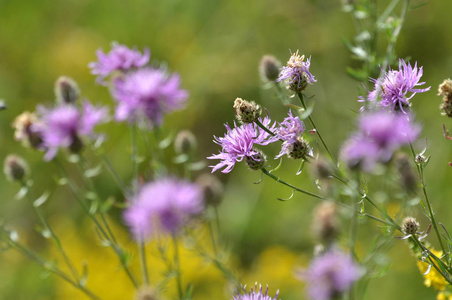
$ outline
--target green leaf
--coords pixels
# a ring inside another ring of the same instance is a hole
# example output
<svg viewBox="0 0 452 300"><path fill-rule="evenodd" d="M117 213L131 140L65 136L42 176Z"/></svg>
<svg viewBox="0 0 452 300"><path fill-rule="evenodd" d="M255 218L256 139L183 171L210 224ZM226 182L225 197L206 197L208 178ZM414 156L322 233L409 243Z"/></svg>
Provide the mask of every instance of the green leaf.
<svg viewBox="0 0 452 300"><path fill-rule="evenodd" d="M99 164L99 165L93 168L89 169L84 172L84 176L88 178L91 178L96 176L100 174L102 170L102 165Z"/></svg>
<svg viewBox="0 0 452 300"><path fill-rule="evenodd" d="M196 171L201 170L206 167L206 163L205 161L202 161L198 162L192 163L187 166L188 169L192 171Z"/></svg>
<svg viewBox="0 0 452 300"><path fill-rule="evenodd" d="M50 195L50 194L47 190L46 192L33 202L33 206L36 207L38 207L45 203L48 199Z"/></svg>
<svg viewBox="0 0 452 300"><path fill-rule="evenodd" d="M112 196L111 195L108 199L101 204L100 212L103 213L105 213L109 211L115 203L116 201L114 197Z"/></svg>
<svg viewBox="0 0 452 300"><path fill-rule="evenodd" d="M15 200L19 200L23 198L27 195L29 191L29 187L28 186L24 186L24 188L23 186L15 196L14 198Z"/></svg>
<svg viewBox="0 0 452 300"><path fill-rule="evenodd" d="M181 154L177 156L173 159L173 162L176 164L181 164L186 163L189 159L189 155L185 154Z"/></svg>

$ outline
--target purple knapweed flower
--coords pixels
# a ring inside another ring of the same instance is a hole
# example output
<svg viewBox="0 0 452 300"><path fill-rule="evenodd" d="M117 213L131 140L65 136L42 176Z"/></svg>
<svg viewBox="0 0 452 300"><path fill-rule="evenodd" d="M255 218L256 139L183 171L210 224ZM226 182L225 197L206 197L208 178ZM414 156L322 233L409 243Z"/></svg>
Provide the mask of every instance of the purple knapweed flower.
<svg viewBox="0 0 452 300"><path fill-rule="evenodd" d="M176 235L192 216L202 212L204 203L202 189L197 185L184 180L180 180L172 178L162 178L142 186L137 195L132 200L129 207L125 211L123 216L126 224L129 226L134 237L138 240L150 237L158 233L168 233Z"/></svg>
<svg viewBox="0 0 452 300"><path fill-rule="evenodd" d="M73 105L63 105L50 109L42 107L37 107L41 115L41 122L31 129L40 133L42 140L42 147L47 151L44 157L46 161L53 159L60 147L69 148L72 152L76 152L80 151L83 145L81 139L83 137L95 138L94 127L98 124L106 121L108 117L108 112L107 108L101 107L95 107L87 101L84 101L81 109Z"/></svg>
<svg viewBox="0 0 452 300"><path fill-rule="evenodd" d="M263 292L262 285L259 285L259 289L257 283L256 281L254 289L252 287L248 293L246 290L246 286L242 287L243 293L244 294L237 294L232 296L234 297L230 300L277 300L277 298L279 294L279 289L276 293L274 297L269 296L268 293L268 285L265 291L265 293Z"/></svg>
<svg viewBox="0 0 452 300"><path fill-rule="evenodd" d="M308 269L301 272L300 271L299 278L307 283L307 292L310 298L314 300L328 300L338 296L350 289L354 282L358 280L363 275L363 271L359 266L354 263L349 254L333 249L313 259Z"/></svg>
<svg viewBox="0 0 452 300"><path fill-rule="evenodd" d="M280 153L275 157L275 159L279 158L285 154L288 154L292 149L294 144L300 143L300 136L304 133L305 129L304 123L297 117L294 117L291 111L288 112L289 116L285 118L283 122L280 123L276 131L276 136L279 140L283 141Z"/></svg>
<svg viewBox="0 0 452 300"><path fill-rule="evenodd" d="M310 58L304 61L305 55L300 56L297 49L296 53L292 54L286 66L283 67L276 82L280 82L284 80L288 80L289 87L292 91L296 92L300 92L306 88L307 84L312 84L316 81L313 75L309 72L310 64Z"/></svg>
<svg viewBox="0 0 452 300"><path fill-rule="evenodd" d="M115 113L115 117L117 121L134 121L143 122L149 126L161 125L165 114L178 109L182 109L188 96L188 92L180 88L180 78L178 74L167 74L163 69L144 68L128 74L121 78L117 78L114 82L113 95L118 103Z"/></svg>
<svg viewBox="0 0 452 300"><path fill-rule="evenodd" d="M420 133L421 127L411 123L410 119L406 115L394 114L384 111L376 111L378 112L366 113L360 116L359 121L359 131L352 136L345 144L342 150L342 157L347 163L349 167L359 167L365 171L372 171L377 162L387 162L391 159L393 152L402 146L410 143L414 141Z"/></svg>
<svg viewBox="0 0 452 300"><path fill-rule="evenodd" d="M224 124L227 131L224 137L213 137L215 138L214 142L222 147L222 149L219 153L206 158L211 159L220 159L221 162L212 167L212 173L224 167L226 167L220 172L225 173L229 173L233 168L236 162L240 162L245 158L255 156L260 154L260 152L253 148L255 144L260 145L266 145L277 140L276 136L271 136L270 134L263 130L253 123L246 123L238 127L234 121L234 128L231 128L228 124ZM271 121L267 116L263 119L265 120L259 119L265 127L269 128L270 131L275 132L275 124L269 126Z"/></svg>
<svg viewBox="0 0 452 300"><path fill-rule="evenodd" d="M403 59L399 59L399 70L389 70L382 78L370 80L376 84L374 90L370 91L367 96L367 100L360 96L359 102L363 102L368 101L373 102L378 100L377 97L381 98L377 105L384 109L397 112L400 111L406 113L405 109L410 108L410 99L417 93L425 92L431 89L430 87L423 89L417 89L414 87L425 84L425 82L419 82L423 74L423 67L417 68L417 61L413 68L410 63L406 63ZM408 95L409 91L412 94ZM363 111L364 107L360 109Z"/></svg>
<svg viewBox="0 0 452 300"><path fill-rule="evenodd" d="M96 80L99 83L104 84L104 79L115 71L127 71L133 68L138 68L142 67L148 63L150 58L150 54L149 49L145 48L143 54L137 50L128 48L127 46L119 44L115 42L112 45L112 49L109 53L105 53L100 49L96 51L98 61L89 63L89 67L91 70L91 74L98 76Z"/></svg>

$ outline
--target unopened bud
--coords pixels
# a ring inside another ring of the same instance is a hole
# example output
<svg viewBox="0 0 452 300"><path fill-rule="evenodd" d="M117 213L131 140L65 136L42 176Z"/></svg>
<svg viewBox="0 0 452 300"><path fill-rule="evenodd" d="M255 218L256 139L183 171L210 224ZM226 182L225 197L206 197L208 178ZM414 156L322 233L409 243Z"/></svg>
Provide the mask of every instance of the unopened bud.
<svg viewBox="0 0 452 300"><path fill-rule="evenodd" d="M79 90L77 83L72 79L68 77L64 76L60 76L57 80L55 84L55 94L57 102L64 104L74 104L78 98L80 93Z"/></svg>
<svg viewBox="0 0 452 300"><path fill-rule="evenodd" d="M448 96L452 94L452 80L450 79L445 79L439 86L438 92L438 96L445 95L443 96Z"/></svg>
<svg viewBox="0 0 452 300"><path fill-rule="evenodd" d="M313 170L316 176L321 180L328 179L332 176L333 173L332 168L328 162L322 159L316 159L312 164Z"/></svg>
<svg viewBox="0 0 452 300"><path fill-rule="evenodd" d="M7 177L10 181L21 181L25 178L28 173L28 166L25 160L18 156L14 154L11 154L6 157L4 164L4 172Z"/></svg>
<svg viewBox="0 0 452 300"><path fill-rule="evenodd" d="M423 164L426 160L426 157L424 155L420 154L418 154L417 156L416 154L415 160L416 164L421 165L419 164Z"/></svg>
<svg viewBox="0 0 452 300"><path fill-rule="evenodd" d="M40 127L41 122L35 114L27 111L20 114L22 115L17 116L12 125L15 130L15 139L22 142L24 146L39 149L42 145L42 139L41 134L36 128Z"/></svg>
<svg viewBox="0 0 452 300"><path fill-rule="evenodd" d="M73 140L71 144L68 148L71 153L76 154L80 153L80 152L83 148L84 145L82 140L76 135L74 135L73 138Z"/></svg>
<svg viewBox="0 0 452 300"><path fill-rule="evenodd" d="M163 299L157 296L157 292L152 288L148 286L143 286L145 287L141 287L137 292L135 298L135 300L160 300Z"/></svg>
<svg viewBox="0 0 452 300"><path fill-rule="evenodd" d="M246 156L245 158L245 162L250 169L253 170L259 170L263 168L267 162L267 158L265 154L260 150L258 150L254 149L257 153L251 156Z"/></svg>
<svg viewBox="0 0 452 300"><path fill-rule="evenodd" d="M414 217L406 217L402 222L402 231L406 234L415 234L418 232L420 225L416 220Z"/></svg>
<svg viewBox="0 0 452 300"><path fill-rule="evenodd" d="M174 148L177 154L184 154L189 153L195 150L197 146L197 143L196 138L191 131L187 130L182 130L176 135L174 143Z"/></svg>
<svg viewBox="0 0 452 300"><path fill-rule="evenodd" d="M300 136L299 135L296 142L290 144L287 150L288 156L294 159L305 159L312 155L311 154L312 151L307 141Z"/></svg>
<svg viewBox="0 0 452 300"><path fill-rule="evenodd" d="M257 121L261 114L261 107L253 101L251 102L244 100L240 98L237 98L234 102L233 106L236 112L236 116L240 123L252 123L256 121Z"/></svg>
<svg viewBox="0 0 452 300"><path fill-rule="evenodd" d="M271 81L276 81L279 75L279 72L281 67L281 63L277 58L272 55L266 55L262 57L259 67L259 69L261 76L264 80Z"/></svg>
<svg viewBox="0 0 452 300"><path fill-rule="evenodd" d="M196 182L202 189L204 193L204 198L206 203L214 206L219 205L221 201L224 188L220 180L215 176L209 173L204 173L197 178Z"/></svg>
<svg viewBox="0 0 452 300"><path fill-rule="evenodd" d="M313 231L315 235L322 243L327 244L335 240L339 233L339 221L337 217L337 207L332 201L326 201L321 203L316 206L313 212L313 218L312 225Z"/></svg>
<svg viewBox="0 0 452 300"><path fill-rule="evenodd" d="M396 156L395 160L395 164L398 171L401 177L401 181L402 185L407 192L413 193L416 191L417 185L416 177L413 171L411 164L410 165L410 160L406 154L401 153Z"/></svg>

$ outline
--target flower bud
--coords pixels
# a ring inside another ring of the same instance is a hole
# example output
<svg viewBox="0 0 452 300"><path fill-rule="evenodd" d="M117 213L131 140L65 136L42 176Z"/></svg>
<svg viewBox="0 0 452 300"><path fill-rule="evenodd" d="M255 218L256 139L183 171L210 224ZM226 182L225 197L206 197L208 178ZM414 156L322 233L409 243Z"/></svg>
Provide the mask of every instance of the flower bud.
<svg viewBox="0 0 452 300"><path fill-rule="evenodd" d="M187 130L182 130L176 135L174 143L174 148L177 154L184 154L189 153L195 150L197 146L197 142L196 138L191 131Z"/></svg>
<svg viewBox="0 0 452 300"><path fill-rule="evenodd" d="M76 154L80 153L80 152L83 148L84 145L82 140L75 134L73 137L73 138L72 142L68 148L71 153Z"/></svg>
<svg viewBox="0 0 452 300"><path fill-rule="evenodd" d="M336 239L339 233L339 221L337 217L337 207L333 202L329 201L325 201L317 205L314 209L313 213L313 217L312 228L315 236L324 244L328 244Z"/></svg>
<svg viewBox="0 0 452 300"><path fill-rule="evenodd" d="M163 298L158 297L156 291L152 288L148 286L143 286L145 287L141 287L137 292L135 298L135 300L158 300Z"/></svg>
<svg viewBox="0 0 452 300"><path fill-rule="evenodd" d="M261 107L253 101L251 102L244 100L238 97L235 101L233 106L236 112L236 116L239 122L244 123L252 123L256 121L260 117L261 113Z"/></svg>
<svg viewBox="0 0 452 300"><path fill-rule="evenodd" d="M14 154L9 154L6 158L4 162L4 172L7 177L10 181L21 181L25 178L28 173L28 166L25 160L18 156Z"/></svg>
<svg viewBox="0 0 452 300"><path fill-rule="evenodd" d="M305 159L310 156L312 151L307 141L300 136L299 135L296 142L290 144L287 150L288 156L294 159Z"/></svg>
<svg viewBox="0 0 452 300"><path fill-rule="evenodd" d="M246 156L245 158L245 162L249 169L254 170L259 170L263 168L267 162L267 158L265 154L260 150L253 149L258 153L251 156Z"/></svg>
<svg viewBox="0 0 452 300"><path fill-rule="evenodd" d="M40 126L41 122L35 114L27 111L20 114L22 115L17 116L11 126L16 130L14 135L16 140L21 141L23 145L27 147L31 147L37 149L41 148L42 144L42 139L41 134L36 128Z"/></svg>
<svg viewBox="0 0 452 300"><path fill-rule="evenodd" d="M279 73L281 66L281 62L277 60L277 58L272 55L264 55L260 61L259 70L262 78L267 81L276 81L279 75Z"/></svg>
<svg viewBox="0 0 452 300"><path fill-rule="evenodd" d="M55 84L55 94L57 102L64 104L74 104L78 98L80 93L77 83L72 79L68 77L64 76L60 76L57 80Z"/></svg>
<svg viewBox="0 0 452 300"><path fill-rule="evenodd" d="M419 229L420 225L416 220L414 217L406 217L402 222L402 231L406 234L416 234L416 233Z"/></svg>
<svg viewBox="0 0 452 300"><path fill-rule="evenodd" d="M204 193L204 197L206 204L216 206L220 204L224 188L220 180L217 179L217 177L209 173L204 173L197 178L196 183L200 186Z"/></svg>
<svg viewBox="0 0 452 300"><path fill-rule="evenodd" d="M418 154L417 156L416 154L415 160L416 164L421 165L419 164L423 164L426 160L426 157L424 155L420 154Z"/></svg>
<svg viewBox="0 0 452 300"><path fill-rule="evenodd" d="M410 193L414 193L416 190L417 186L417 182L416 177L410 164L410 160L406 154L401 153L396 156L395 160L395 164L398 171L401 177L401 182L403 187L406 191Z"/></svg>

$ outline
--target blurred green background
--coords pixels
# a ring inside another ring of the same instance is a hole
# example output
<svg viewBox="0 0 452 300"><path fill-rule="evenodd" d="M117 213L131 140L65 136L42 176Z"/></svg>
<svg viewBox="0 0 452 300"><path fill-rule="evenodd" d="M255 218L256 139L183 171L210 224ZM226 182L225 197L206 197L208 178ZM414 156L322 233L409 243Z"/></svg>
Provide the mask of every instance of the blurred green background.
<svg viewBox="0 0 452 300"><path fill-rule="evenodd" d="M112 250L98 247L94 230L85 224L82 212L67 189L63 187L54 188L56 169L53 164L43 162L41 153L25 149L13 139L12 120L24 110L34 110L39 102L50 106L54 100L53 85L59 75L68 75L77 81L84 97L96 103L113 105L108 90L95 84L86 64L96 59L95 52L99 47L108 52L112 41L139 48L150 47L152 60L166 61L171 70L181 73L183 87L191 92L187 109L170 115L165 122L166 129L173 132L186 127L195 133L199 144L197 160L218 152L218 146L212 142L213 135L223 136L223 123L233 121L232 101L237 97L257 101L269 110L273 119L281 120L288 112L275 98L274 89L264 89L258 73L258 64L263 54L273 54L284 63L290 56L289 50L300 52L312 57L311 70L318 81L306 93L315 95L314 119L332 151L337 154L342 142L354 129L359 84L344 73L347 66L355 65L342 41L343 37L351 40L355 33L350 15L343 12L339 1L323 0L242 1L234 0L161 1L75 0L8 1L0 0L0 98L5 99L9 109L0 113L1 160L9 153L16 153L25 157L30 164L37 194L49 190L53 194L45 208L51 222L72 247L74 261L93 260ZM254 185L261 177L240 164L229 174L216 174L225 184L224 200L219 208L223 233L232 252L233 264L239 267L246 284L251 285L256 281L269 284L271 293L280 288L280 299L300 299L303 285L292 278L293 269L298 265L306 266L314 245L310 231L311 213L315 200L296 194L291 201L281 202L275 198L289 198L291 191L265 178L261 184ZM444 79L452 77L452 45L450 18L452 2L448 0L435 0L410 11L396 47L398 57L409 57L425 68L423 79L432 90L415 97L413 103L416 119L424 125L423 137L427 138L428 153L432 158L426 172L428 188L438 220L452 229L452 203L452 168L447 165L452 158L452 143L442 137L442 123L452 130L452 122L441 115L438 108L441 100L436 94L438 84ZM10 252L0 255L0 299L83 299L81 294L68 289L63 281L52 276L44 276L41 268ZM434 299L435 292L426 288L405 243L398 240L388 255L392 262L387 276L371 282L365 299ZM1 176L0 219L20 232L23 239L46 257L52 257L52 251L33 229L38 222L27 202L13 200L19 188ZM130 178L128 130L124 124L110 124L100 129L107 132L106 154L125 179ZM132 294L128 282L112 284L105 274L118 272L116 259L111 256L111 268L104 267L100 262L90 269L90 281L110 293L105 299L126 299ZM202 295L194 299L228 299L228 293L220 274L213 269L197 280ZM294 177L298 165L286 160L281 176L309 190L315 190L314 179L307 173ZM107 172L95 180L103 195L121 195ZM360 234L372 234L378 231L377 224L368 222ZM414 213L426 225L419 207ZM215 289L202 285L209 277ZM415 147L420 151L426 144L422 141ZM412 0L413 7L425 2ZM117 217L118 230L124 229ZM388 1L377 1L383 8Z"/></svg>

